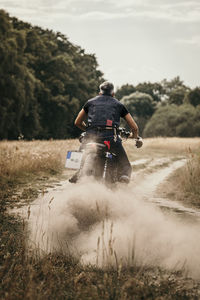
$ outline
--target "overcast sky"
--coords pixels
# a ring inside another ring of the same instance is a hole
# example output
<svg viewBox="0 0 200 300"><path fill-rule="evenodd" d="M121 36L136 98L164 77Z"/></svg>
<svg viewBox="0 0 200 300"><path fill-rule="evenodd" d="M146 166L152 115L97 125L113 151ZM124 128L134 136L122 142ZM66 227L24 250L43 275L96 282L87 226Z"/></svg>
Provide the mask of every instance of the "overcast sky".
<svg viewBox="0 0 200 300"><path fill-rule="evenodd" d="M200 86L200 0L104 0L12 0L0 0L0 7L6 10L11 16L15 16L34 25L38 25L56 31L60 31L68 37L72 43L79 45L85 49L89 53L95 53L99 64L99 68L103 71L105 78L113 82L117 86L127 83L134 84L146 81L160 81L165 78L171 79L178 75L191 87Z"/></svg>

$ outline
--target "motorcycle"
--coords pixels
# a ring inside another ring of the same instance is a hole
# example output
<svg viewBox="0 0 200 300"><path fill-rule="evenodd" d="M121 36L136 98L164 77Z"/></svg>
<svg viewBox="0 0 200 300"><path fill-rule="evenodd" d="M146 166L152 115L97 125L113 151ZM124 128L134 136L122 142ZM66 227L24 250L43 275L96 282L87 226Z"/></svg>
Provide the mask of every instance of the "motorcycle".
<svg viewBox="0 0 200 300"><path fill-rule="evenodd" d="M119 181L118 170L118 160L117 156L111 149L109 140L104 139L100 141L87 141L85 132L80 135L79 140L81 144L79 151L68 151L66 163L66 167L70 169L79 169L69 180L70 182L75 183L85 176L93 176L96 180L101 181L109 185L115 183ZM130 136L130 132L125 130L125 128L119 128L117 131L118 139L119 137L123 140L126 139Z"/></svg>

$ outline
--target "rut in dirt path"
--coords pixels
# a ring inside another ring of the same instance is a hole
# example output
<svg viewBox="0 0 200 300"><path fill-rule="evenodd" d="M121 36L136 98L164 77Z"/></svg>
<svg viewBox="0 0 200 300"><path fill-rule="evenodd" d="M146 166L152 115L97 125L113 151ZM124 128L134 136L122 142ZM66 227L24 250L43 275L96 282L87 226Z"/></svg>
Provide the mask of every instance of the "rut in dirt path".
<svg viewBox="0 0 200 300"><path fill-rule="evenodd" d="M161 197L160 198L159 192L156 191L158 187L172 172L186 164L187 160L185 159L181 159L172 163L167 167L161 169L147 177L145 180L145 177L140 185L139 180L137 185L136 190L145 197L145 194L147 200L153 203L166 210L167 213L174 213L175 215L179 215L179 217L190 219L192 221L200 221L200 210L194 208L188 207L181 203L176 201ZM170 159L166 158L162 158L154 161L149 160L149 162L146 169L157 166L160 164L168 163ZM139 160L142 162L144 160Z"/></svg>
<svg viewBox="0 0 200 300"><path fill-rule="evenodd" d="M200 237L198 219L194 223L188 222L185 213L191 214L191 210L186 207L181 219L176 217L175 211L179 205L169 201L167 210L163 211L160 207L166 205L166 199L161 199L156 193L157 186L175 170L184 164L186 160L179 160L149 174L144 172L133 176L132 182L128 186L120 185L114 190L109 189L99 183L86 180L75 185L62 181L61 186L53 188L33 202L30 208L24 208L22 213L27 217L27 210L29 215L28 224L30 234L29 239L30 246L45 252L45 253L55 251L71 252L79 257L83 263L99 264L99 266L116 265L116 259L125 265L157 266L178 270L184 267L191 276L200 277L200 262L199 258L200 244Z"/></svg>

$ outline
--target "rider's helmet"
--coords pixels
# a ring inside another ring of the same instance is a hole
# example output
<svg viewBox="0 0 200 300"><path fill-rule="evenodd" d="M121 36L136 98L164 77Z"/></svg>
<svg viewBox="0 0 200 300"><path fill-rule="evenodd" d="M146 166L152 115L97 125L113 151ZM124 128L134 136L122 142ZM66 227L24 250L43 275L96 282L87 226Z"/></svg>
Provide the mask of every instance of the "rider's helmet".
<svg viewBox="0 0 200 300"><path fill-rule="evenodd" d="M107 81L104 82L99 86L100 90L101 93L107 95L112 95L112 94L114 90L114 86L111 82Z"/></svg>

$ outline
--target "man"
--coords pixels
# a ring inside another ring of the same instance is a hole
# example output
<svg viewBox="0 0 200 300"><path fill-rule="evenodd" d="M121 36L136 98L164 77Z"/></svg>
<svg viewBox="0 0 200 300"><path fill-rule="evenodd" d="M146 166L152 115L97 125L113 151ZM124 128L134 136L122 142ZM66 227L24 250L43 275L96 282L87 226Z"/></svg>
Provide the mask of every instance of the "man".
<svg viewBox="0 0 200 300"><path fill-rule="evenodd" d="M117 154L119 167L118 178L120 182L128 183L130 179L131 173L131 166L125 151L122 145L121 140L117 134L117 130L120 124L120 119L121 117L125 119L132 132L132 137L136 139L136 145L138 148L142 146L142 139L138 135L138 127L136 123L124 105L114 98L114 86L111 82L105 81L100 86L100 94L94 98L87 101L79 113L75 121L75 125L82 130L86 132L86 138L105 139L110 141L111 151ZM88 121L88 127L84 121L87 117Z"/></svg>

